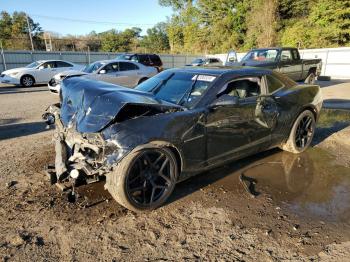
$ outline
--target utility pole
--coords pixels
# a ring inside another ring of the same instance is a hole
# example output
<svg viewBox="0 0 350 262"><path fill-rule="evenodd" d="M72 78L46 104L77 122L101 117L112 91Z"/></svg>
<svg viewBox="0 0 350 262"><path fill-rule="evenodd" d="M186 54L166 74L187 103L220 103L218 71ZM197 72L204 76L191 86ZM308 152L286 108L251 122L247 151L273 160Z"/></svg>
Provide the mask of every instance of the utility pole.
<svg viewBox="0 0 350 262"><path fill-rule="evenodd" d="M33 41L31 33L31 29L29 21L27 14L26 13L26 18L28 29L29 36L31 44L32 50L33 52L34 50L34 48Z"/></svg>
<svg viewBox="0 0 350 262"><path fill-rule="evenodd" d="M0 44L1 50L2 59L4 70L8 70L7 69L5 58L3 47L2 42L2 40L0 40Z"/></svg>

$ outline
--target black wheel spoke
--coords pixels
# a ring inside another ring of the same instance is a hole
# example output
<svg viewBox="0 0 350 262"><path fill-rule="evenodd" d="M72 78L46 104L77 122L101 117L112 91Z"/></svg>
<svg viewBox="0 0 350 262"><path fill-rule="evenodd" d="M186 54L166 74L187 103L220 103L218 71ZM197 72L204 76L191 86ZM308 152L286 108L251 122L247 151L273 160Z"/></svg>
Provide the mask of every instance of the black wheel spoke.
<svg viewBox="0 0 350 262"><path fill-rule="evenodd" d="M174 185L173 179L174 173L172 166L174 165L169 156L159 149L148 149L140 154L130 169L130 173L126 185L130 199L139 205L146 207L152 206L168 192L169 192L168 188Z"/></svg>
<svg viewBox="0 0 350 262"><path fill-rule="evenodd" d="M313 134L313 127L312 122L313 124L313 118L307 115L301 119L297 127L295 137L295 143L299 148L303 148L307 146Z"/></svg>
<svg viewBox="0 0 350 262"><path fill-rule="evenodd" d="M170 184L171 182L171 180L166 176L161 173L158 173L158 177L159 176L166 181L166 183Z"/></svg>
<svg viewBox="0 0 350 262"><path fill-rule="evenodd" d="M137 186L139 187L131 188L128 190L132 193L140 191L144 189L144 186Z"/></svg>

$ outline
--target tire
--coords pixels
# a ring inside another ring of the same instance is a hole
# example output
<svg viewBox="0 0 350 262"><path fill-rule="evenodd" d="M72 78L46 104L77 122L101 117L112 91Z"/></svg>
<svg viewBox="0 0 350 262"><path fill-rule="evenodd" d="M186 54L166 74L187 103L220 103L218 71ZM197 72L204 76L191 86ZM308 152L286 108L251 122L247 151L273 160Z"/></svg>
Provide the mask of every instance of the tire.
<svg viewBox="0 0 350 262"><path fill-rule="evenodd" d="M117 202L128 209L136 212L156 209L162 205L168 198L171 194L175 186L178 175L178 167L175 156L170 149L152 147L135 151L128 154L118 165L115 170L106 176L106 188Z"/></svg>
<svg viewBox="0 0 350 262"><path fill-rule="evenodd" d="M143 78L139 80L138 85L147 80L149 78Z"/></svg>
<svg viewBox="0 0 350 262"><path fill-rule="evenodd" d="M315 131L315 117L313 113L309 110L305 110L298 116L293 125L288 139L285 144L283 144L280 148L286 151L297 154L305 151L310 145L314 135Z"/></svg>
<svg viewBox="0 0 350 262"><path fill-rule="evenodd" d="M306 84L311 84L311 85L315 84L316 76L317 75L313 72L310 72L304 82Z"/></svg>
<svg viewBox="0 0 350 262"><path fill-rule="evenodd" d="M21 86L27 87L31 87L35 84L35 80L32 76L28 75L23 75L25 76L22 76L20 80Z"/></svg>

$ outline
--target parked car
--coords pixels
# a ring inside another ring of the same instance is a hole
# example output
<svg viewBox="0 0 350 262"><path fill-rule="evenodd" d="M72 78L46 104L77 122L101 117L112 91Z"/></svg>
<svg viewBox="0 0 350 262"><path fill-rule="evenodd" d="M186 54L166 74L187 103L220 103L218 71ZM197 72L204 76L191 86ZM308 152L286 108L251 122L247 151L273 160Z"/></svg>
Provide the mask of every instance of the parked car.
<svg viewBox="0 0 350 262"><path fill-rule="evenodd" d="M276 48L270 48L252 49L244 56L240 62L229 63L229 61L226 61L226 65L252 66L257 67L262 67L275 70L281 73L286 75L295 81L304 81L309 84L314 84L316 77L320 75L321 71L322 63L322 59L301 59L299 52L297 48L281 47Z"/></svg>
<svg viewBox="0 0 350 262"><path fill-rule="evenodd" d="M59 93L61 80L68 76L73 76L71 75L80 76L84 76L88 78L111 83L120 85L128 87L133 87L139 84L158 73L156 69L151 67L147 67L139 63L131 61L111 60L105 60L103 61L98 61L91 64L86 67L81 71L66 71L55 75L49 82L48 86L49 90L53 93Z"/></svg>
<svg viewBox="0 0 350 262"><path fill-rule="evenodd" d="M155 54L150 54L132 53L127 53L123 54L118 54L116 57L117 60L129 60L137 62L142 64L146 66L155 67L160 73L163 69L163 64L159 55Z"/></svg>
<svg viewBox="0 0 350 262"><path fill-rule="evenodd" d="M105 187L117 202L129 209L137 211L153 209L159 207L168 199L176 184L192 175L243 157L274 147L279 147L293 153L301 153L309 147L315 131L315 127L322 105L322 100L319 85L299 85L282 74L261 68L213 68L187 67L182 69L172 69L166 70L139 85L134 89L120 88L114 85L73 77L64 80L62 86L61 104L51 105L44 117L48 124L55 124L56 155L55 172L50 174L52 183L70 182L76 186L78 182L89 178L106 177Z"/></svg>
<svg viewBox="0 0 350 262"><path fill-rule="evenodd" d="M213 66L220 66L222 65L222 61L220 59L216 58L198 58L194 60L191 63L186 65L187 66L202 66L206 65Z"/></svg>
<svg viewBox="0 0 350 262"><path fill-rule="evenodd" d="M53 76L58 73L63 71L70 70L79 70L83 68L83 66L71 63L71 62L59 60L40 60L32 63L24 67L20 68L16 68L4 71L0 76L0 82L8 84L20 85L26 87L30 87L36 84L43 84L48 83Z"/></svg>

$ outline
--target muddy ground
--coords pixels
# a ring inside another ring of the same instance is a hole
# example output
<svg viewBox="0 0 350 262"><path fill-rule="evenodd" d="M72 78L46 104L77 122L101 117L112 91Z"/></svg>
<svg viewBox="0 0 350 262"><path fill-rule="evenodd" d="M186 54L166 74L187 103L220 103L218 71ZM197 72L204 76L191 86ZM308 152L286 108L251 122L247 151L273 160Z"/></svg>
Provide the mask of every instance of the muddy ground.
<svg viewBox="0 0 350 262"><path fill-rule="evenodd" d="M43 173L44 166L53 161L54 153L51 138L52 130L46 130L40 118L46 107L58 98L46 91L46 86L29 89L9 87L0 87L0 258L4 261L127 261L178 261L183 260L194 261L207 260L224 261L228 260L245 261L350 261L350 110L323 110L312 148L302 155L291 155L276 149L265 152L199 175L177 185L172 197L165 206L155 211L141 214L135 214L118 205L103 188L103 183L81 187L78 191L79 197L75 203L67 202L67 196L51 185ZM238 178L242 175L257 182L249 194Z"/></svg>

